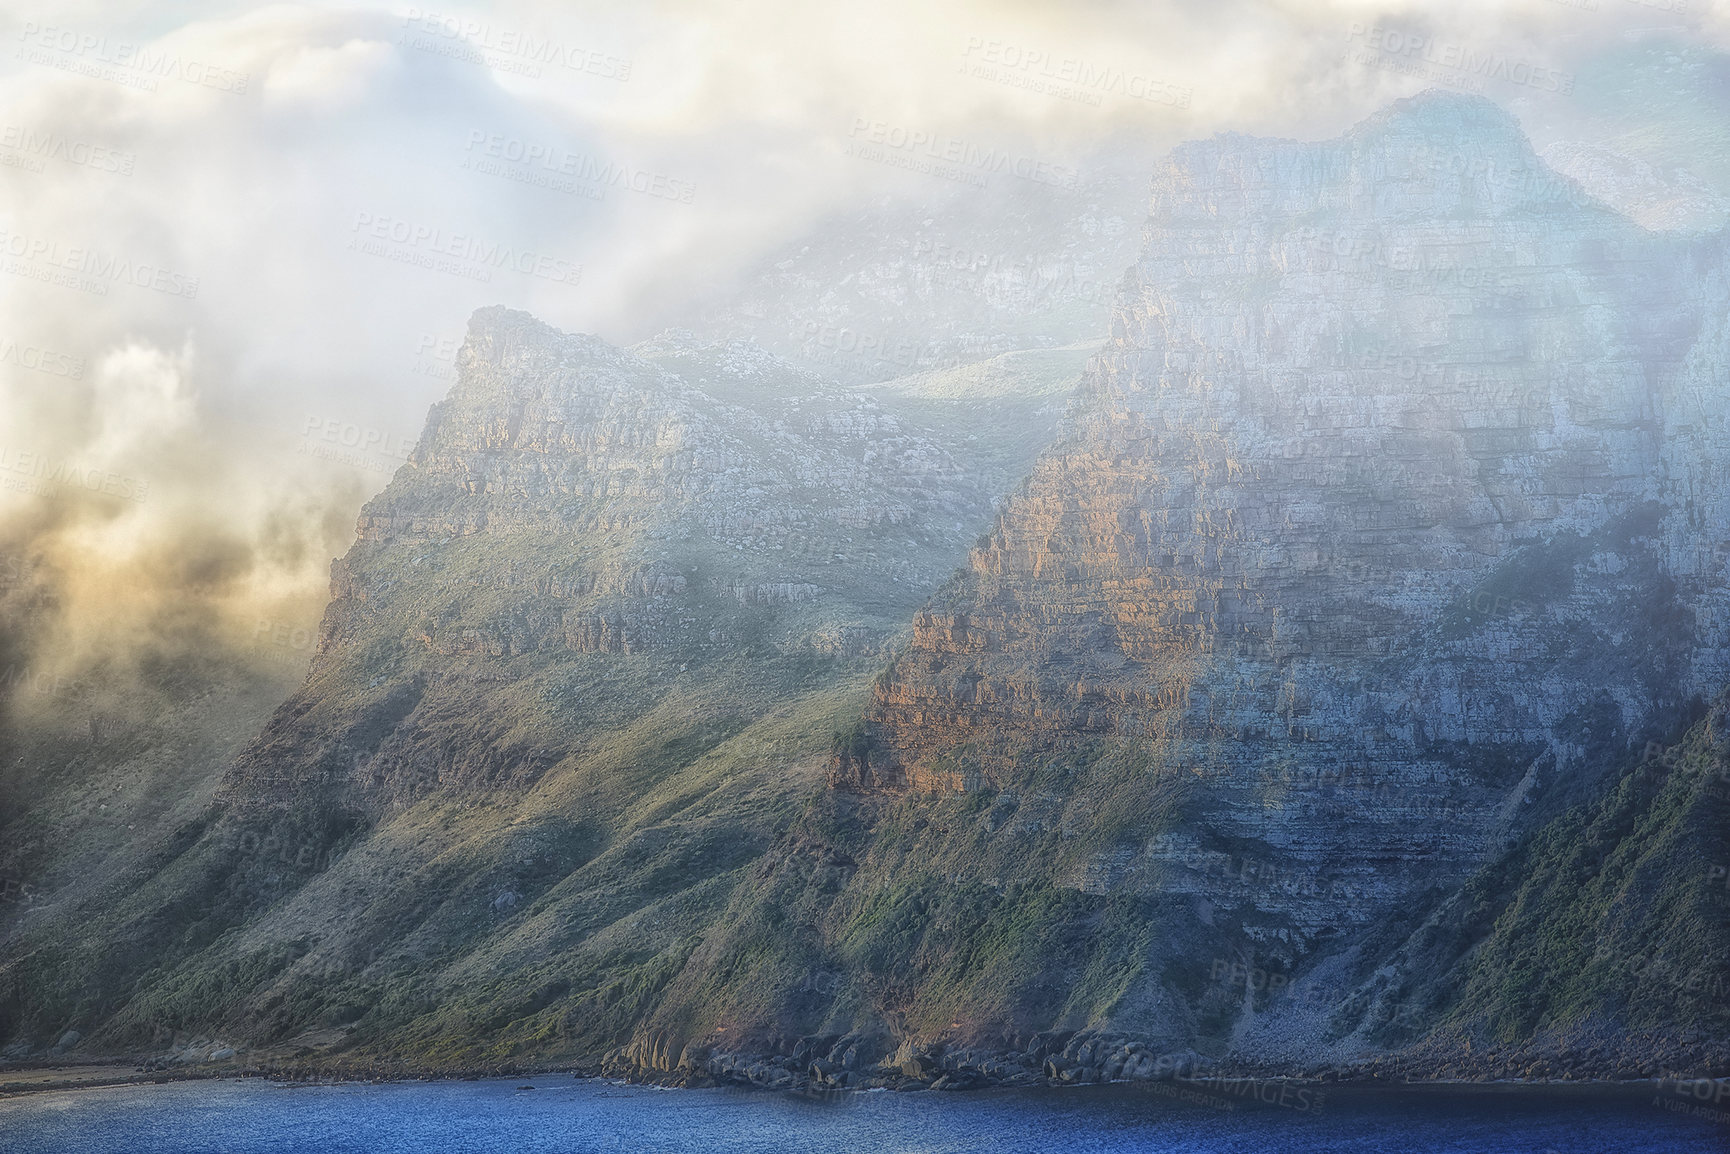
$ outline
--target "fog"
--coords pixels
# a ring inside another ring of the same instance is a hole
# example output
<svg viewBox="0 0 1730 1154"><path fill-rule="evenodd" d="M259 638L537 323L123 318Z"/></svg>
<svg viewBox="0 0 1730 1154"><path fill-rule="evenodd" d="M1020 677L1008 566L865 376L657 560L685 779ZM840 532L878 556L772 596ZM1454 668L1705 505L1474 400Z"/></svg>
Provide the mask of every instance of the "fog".
<svg viewBox="0 0 1730 1154"><path fill-rule="evenodd" d="M1715 226L1730 203L1730 12L1693 0L1529 0L1525 3L1266 2L773 4L744 0L723 5L610 3L437 6L54 3L0 9L0 257L0 590L10 601L8 656L36 673L136 667L139 652L251 648L261 633L310 630L358 511L412 448L428 406L446 391L468 314L499 303L625 345L677 326L715 337L746 336L856 379L917 367L886 347L960 349L963 335L999 349L1103 336L1112 286L1134 248L1147 174L1171 145L1222 131L1318 139L1427 86L1481 93L1517 114L1540 149L1653 227ZM849 295L854 263L884 262L925 285L918 315L894 320L894 295ZM992 271L1051 268L1046 286Z"/></svg>

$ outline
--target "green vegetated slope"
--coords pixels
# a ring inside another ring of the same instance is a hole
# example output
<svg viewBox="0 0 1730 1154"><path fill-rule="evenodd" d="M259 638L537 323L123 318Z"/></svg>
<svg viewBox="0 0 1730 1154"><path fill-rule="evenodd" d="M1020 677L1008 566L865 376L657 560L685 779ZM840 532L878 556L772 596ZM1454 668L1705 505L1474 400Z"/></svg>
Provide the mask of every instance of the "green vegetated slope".
<svg viewBox="0 0 1730 1154"><path fill-rule="evenodd" d="M767 1002L776 995L695 963L754 891L765 863L824 783L833 732L858 715L884 654L911 613L989 522L992 506L1056 426L1085 349L979 366L961 387L845 390L742 344L705 346L676 333L626 353L499 309L477 314L459 384L433 414L416 456L362 514L359 542L333 570L333 593L310 674L229 767L214 807L194 804L119 890L90 895L13 925L3 968L7 1043L35 1055L71 1028L93 1049L175 1047L187 1059L237 1046L257 1058L384 1060L444 1067L599 1057L679 991L704 1014L704 982Z"/></svg>
<svg viewBox="0 0 1730 1154"><path fill-rule="evenodd" d="M1415 1060L1440 1072L1482 1065L1487 1051L1508 1076L1559 1076L1587 1067L1601 1076L1648 1077L1685 1069L1691 1077L1722 1064L1730 1029L1730 790L1730 704L1721 702L1672 746L1655 746L1597 797L1549 821L1475 876L1441 906L1380 972L1385 997L1417 1007L1430 1036L1416 1048ZM1387 1041L1411 1040L1413 1028L1393 1028Z"/></svg>
<svg viewBox="0 0 1730 1154"><path fill-rule="evenodd" d="M1679 242L1657 242L1539 168L1512 119L1482 101L1431 95L1321 145L1222 138L1187 147L1162 177L1159 217L1064 439L1044 454L1086 350L1036 349L875 385L846 388L751 345L671 334L623 351L498 308L476 314L454 387L340 563L309 676L230 763L212 807L181 811L128 883L12 921L0 970L4 1042L35 1056L72 1028L85 1046L399 1070L563 1063L847 1086L907 1077L1155 1077L1161 1051L1291 1069L1591 1073L1719 1061L1723 940L1720 722L1714 714L1673 757L1616 774L1628 750L1683 718L1724 649L1721 563L1707 537L1730 502L1721 480L1719 281L1679 288ZM1635 364L1634 347L1680 348L1679 359ZM1401 367L1421 349L1422 388Z"/></svg>
<svg viewBox="0 0 1730 1154"><path fill-rule="evenodd" d="M644 1030L714 1048L772 1049L805 1036L858 1038L862 1047L891 1051L905 1037L1002 1046L1055 1026L1074 1030L1107 1017L1153 952L1146 907L1157 899L1108 897L1088 890L1086 863L1129 824L1147 828L1177 819L1177 794L1146 790L1146 781L1120 760L1102 756L1096 764L1049 769L1062 780L1063 795L1034 791L1022 803L1009 791L979 790L950 796L861 794L845 789L822 791L765 860L669 1000L647 1019ZM996 836L1011 821L1027 825L1026 836Z"/></svg>
<svg viewBox="0 0 1730 1154"><path fill-rule="evenodd" d="M69 646L56 571L22 544L0 583L0 618L6 625L0 709L0 1057L19 1058L54 1046L67 1030L103 1017L125 996L106 976L135 973L149 949L173 943L153 923L118 932L133 896L189 845L189 834L208 813L225 769L305 674L309 651L237 648L215 627L175 631L154 620L113 645Z"/></svg>

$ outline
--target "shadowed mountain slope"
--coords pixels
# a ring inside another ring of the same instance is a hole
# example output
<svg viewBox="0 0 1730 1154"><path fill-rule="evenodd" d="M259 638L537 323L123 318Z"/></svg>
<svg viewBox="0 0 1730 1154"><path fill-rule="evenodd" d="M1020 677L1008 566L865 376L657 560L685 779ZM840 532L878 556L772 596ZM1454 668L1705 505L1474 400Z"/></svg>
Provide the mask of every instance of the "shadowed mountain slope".
<svg viewBox="0 0 1730 1154"><path fill-rule="evenodd" d="M1724 854L1719 699L1730 676L1725 423L1730 305L1723 238L1648 233L1545 168L1509 116L1482 100L1427 94L1318 144L1224 136L1179 147L1155 173L1142 253L1124 280L1105 349L1027 348L979 363L844 388L749 344L672 333L627 351L499 309L476 314L454 387L340 563L309 677L227 769L215 810L184 825L130 895L13 926L0 972L9 1037L40 1041L71 1024L107 1047L185 1035L181 1056L238 1046L254 1060L397 1069L578 1062L669 1078L847 1086L1156 1078L1203 1067L1591 1077L1725 1062L1722 1010L1691 1002L1690 982L1721 982L1725 923L1710 884ZM1646 743L1679 741L1684 754L1640 762Z"/></svg>

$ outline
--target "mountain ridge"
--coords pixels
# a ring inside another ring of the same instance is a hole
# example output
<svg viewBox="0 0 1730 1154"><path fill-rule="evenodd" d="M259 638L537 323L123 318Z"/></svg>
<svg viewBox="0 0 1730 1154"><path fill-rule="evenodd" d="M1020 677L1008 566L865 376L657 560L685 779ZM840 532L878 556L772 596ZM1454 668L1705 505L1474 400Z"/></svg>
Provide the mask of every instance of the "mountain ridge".
<svg viewBox="0 0 1730 1154"><path fill-rule="evenodd" d="M83 1022L95 1045L138 1045L164 1028L230 1038L289 1067L442 1070L558 1065L685 1082L719 1079L822 1088L1196 1078L1230 1070L1315 1077L1611 1077L1727 1062L1712 1013L1602 977L1571 985L1522 952L1523 940L1553 941L1575 966L1589 930L1616 916L1626 941L1585 968L1626 975L1634 955L1702 967L1718 932L1684 870L1710 841L1716 796L1637 761L1646 743L1682 740L1689 766L1718 765L1730 660L1722 394L1730 348L1723 239L1648 234L1546 170L1510 117L1482 100L1429 95L1402 102L1331 142L1218 137L1180 147L1153 180L1150 219L1102 350L1021 350L971 368L844 385L749 345L671 333L624 351L499 308L476 313L451 391L338 564L309 677L228 770L214 811L180 829L138 894L99 912L114 939L156 942L165 960L153 971L111 956L57 974L53 922L0 965L7 1039ZM1575 899L1581 843L1611 847L1590 896ZM1626 885L1687 918L1633 917ZM1678 1047L1641 1057L1668 1030Z"/></svg>

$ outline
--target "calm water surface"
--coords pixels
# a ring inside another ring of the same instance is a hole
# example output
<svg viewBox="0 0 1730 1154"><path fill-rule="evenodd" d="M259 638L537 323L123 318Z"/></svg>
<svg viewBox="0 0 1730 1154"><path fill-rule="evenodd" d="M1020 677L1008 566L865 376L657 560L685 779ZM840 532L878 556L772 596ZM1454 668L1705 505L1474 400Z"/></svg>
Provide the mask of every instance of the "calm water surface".
<svg viewBox="0 0 1730 1154"><path fill-rule="evenodd" d="M1652 1092L1485 1093L1330 1090L1319 1114L1210 1097L1194 1103L1144 1089L1101 1087L1068 1090L853 1094L831 1102L746 1090L666 1090L549 1077L524 1080L295 1087L256 1081L201 1082L36 1094L0 1101L0 1151L96 1154L447 1154L710 1154L717 1151L810 1154L1103 1154L1121 1151L1196 1154L1308 1154L1325 1151L1370 1154L1679 1154L1730 1150L1730 1125L1672 1114L1654 1105Z"/></svg>

